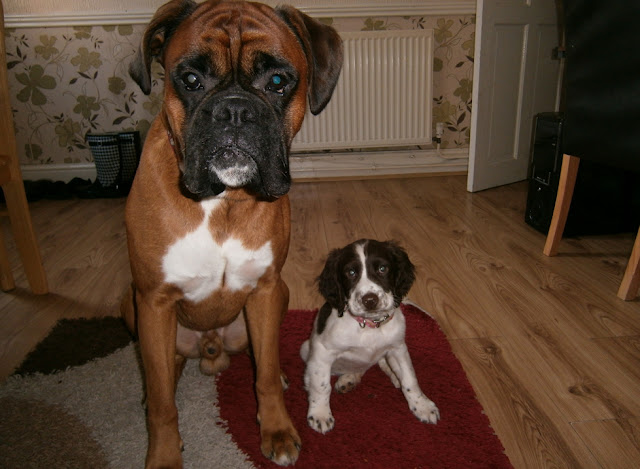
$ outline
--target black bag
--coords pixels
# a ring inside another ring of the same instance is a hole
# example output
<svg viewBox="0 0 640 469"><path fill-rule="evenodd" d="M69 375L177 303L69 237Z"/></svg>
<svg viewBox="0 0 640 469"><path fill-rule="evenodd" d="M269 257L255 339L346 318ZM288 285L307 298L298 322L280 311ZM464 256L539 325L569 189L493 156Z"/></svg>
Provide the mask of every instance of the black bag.
<svg viewBox="0 0 640 469"><path fill-rule="evenodd" d="M100 134L87 134L86 139L95 162L97 177L96 182L79 196L87 198L101 198L126 196L130 190L138 164L141 150L139 131L124 132Z"/></svg>

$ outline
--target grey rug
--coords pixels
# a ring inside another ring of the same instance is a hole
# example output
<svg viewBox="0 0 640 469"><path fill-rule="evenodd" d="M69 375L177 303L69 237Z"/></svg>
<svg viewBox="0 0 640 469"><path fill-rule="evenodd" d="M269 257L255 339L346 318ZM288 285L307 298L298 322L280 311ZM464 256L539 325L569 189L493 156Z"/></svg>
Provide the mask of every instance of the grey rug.
<svg viewBox="0 0 640 469"><path fill-rule="evenodd" d="M107 356L48 375L39 373L11 376L0 388L0 468L8 469L19 468L143 468L147 444L147 435L144 410L141 404L143 397L143 384L135 345L132 343ZM179 413L181 435L185 446L183 454L185 468L249 468L253 467L225 430L226 424L219 416L215 379L200 374L197 360L190 360L179 383L176 399Z"/></svg>

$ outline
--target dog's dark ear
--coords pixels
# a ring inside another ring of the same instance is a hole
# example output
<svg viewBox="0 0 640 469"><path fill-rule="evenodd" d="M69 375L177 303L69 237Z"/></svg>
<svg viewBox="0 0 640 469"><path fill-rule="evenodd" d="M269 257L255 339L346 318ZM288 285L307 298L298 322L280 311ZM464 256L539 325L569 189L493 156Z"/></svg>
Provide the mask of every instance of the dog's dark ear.
<svg viewBox="0 0 640 469"><path fill-rule="evenodd" d="M402 300L408 293L415 280L415 267L410 260L405 250L398 244L396 242L390 241L389 246L393 260L394 270L394 286L393 290L395 303L397 307Z"/></svg>
<svg viewBox="0 0 640 469"><path fill-rule="evenodd" d="M332 313L332 306L328 303L324 303L320 309L317 316L316 328L316 332L319 336L323 332L325 328L329 318Z"/></svg>
<svg viewBox="0 0 640 469"><path fill-rule="evenodd" d="M155 14L148 26L143 36L140 47L135 58L130 65L129 70L130 75L140 87L144 94L149 95L152 87L151 78L151 67L153 59L160 61L162 60L162 54L170 37L181 22L193 12L197 5L193 0L173 0L160 7Z"/></svg>
<svg viewBox="0 0 640 469"><path fill-rule="evenodd" d="M315 115L319 114L329 102L339 77L343 62L343 49L342 40L335 29L316 20L288 5L277 7L276 12L281 16L294 32L302 44L309 66L309 103L311 112Z"/></svg>
<svg viewBox="0 0 640 469"><path fill-rule="evenodd" d="M342 285L340 281L340 274L339 270L340 260L342 252L339 248L331 251L324 266L323 270L317 280L320 293L325 299L330 306L337 309L340 316L342 315L345 304L345 296Z"/></svg>

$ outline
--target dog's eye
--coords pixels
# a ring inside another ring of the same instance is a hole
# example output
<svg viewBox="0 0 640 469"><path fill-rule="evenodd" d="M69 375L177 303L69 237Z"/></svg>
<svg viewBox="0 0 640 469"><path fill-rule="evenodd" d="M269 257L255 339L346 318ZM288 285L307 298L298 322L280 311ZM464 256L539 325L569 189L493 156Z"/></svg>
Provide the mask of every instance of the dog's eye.
<svg viewBox="0 0 640 469"><path fill-rule="evenodd" d="M288 80L282 75L278 74L274 74L270 79L266 86L266 90L283 96L287 83L288 85Z"/></svg>
<svg viewBox="0 0 640 469"><path fill-rule="evenodd" d="M347 277L352 278L356 277L357 273L355 269L351 268L353 269L348 269L346 272Z"/></svg>
<svg viewBox="0 0 640 469"><path fill-rule="evenodd" d="M385 265L379 265L377 271L378 269L378 273L382 275L386 275L388 272L388 267Z"/></svg>
<svg viewBox="0 0 640 469"><path fill-rule="evenodd" d="M185 86L188 91L195 91L204 87L201 84L200 80L196 74L189 72L182 75L182 80Z"/></svg>

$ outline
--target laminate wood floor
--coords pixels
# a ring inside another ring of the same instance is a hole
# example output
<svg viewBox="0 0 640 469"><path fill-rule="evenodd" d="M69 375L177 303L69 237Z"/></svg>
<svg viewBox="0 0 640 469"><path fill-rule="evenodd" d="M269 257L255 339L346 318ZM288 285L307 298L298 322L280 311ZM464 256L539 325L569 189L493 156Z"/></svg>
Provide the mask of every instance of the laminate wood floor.
<svg viewBox="0 0 640 469"><path fill-rule="evenodd" d="M443 176L439 177L327 182L296 182L291 190L292 216L292 244L283 274L291 290L290 309L314 309L322 304L314 283L329 250L363 237L397 240L405 246L417 268L417 280L408 297L433 315L447 335L513 465L518 468L637 468L640 461L640 301L623 302L615 296L633 243L633 234L582 237L563 240L558 258L545 258L542 253L545 237L524 223L527 184L519 183L474 194L465 192L466 176ZM49 296L32 296L20 269L16 268L17 290L0 294L0 379L5 379L59 318L117 315L119 299L130 279L123 218L124 200L90 200L38 201L31 205L35 228L38 234L51 289ZM3 223L12 265L20 266L6 223Z"/></svg>

